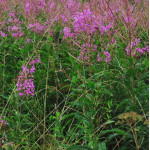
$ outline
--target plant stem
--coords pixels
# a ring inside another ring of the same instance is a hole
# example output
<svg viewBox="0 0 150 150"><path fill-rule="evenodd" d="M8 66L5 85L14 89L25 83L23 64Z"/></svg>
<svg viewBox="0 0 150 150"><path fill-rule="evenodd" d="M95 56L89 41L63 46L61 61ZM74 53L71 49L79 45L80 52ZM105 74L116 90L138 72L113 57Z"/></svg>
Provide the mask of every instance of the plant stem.
<svg viewBox="0 0 150 150"><path fill-rule="evenodd" d="M43 139L43 149L45 150L45 138L46 124L46 103L47 95L48 83L49 69L49 61L50 61L48 58L48 64L47 71L46 82L45 93L44 106L44 127L43 134L44 132Z"/></svg>
<svg viewBox="0 0 150 150"><path fill-rule="evenodd" d="M131 124L129 122L129 125L131 129L131 131L133 135L136 146L136 149L139 150L138 142L133 129Z"/></svg>

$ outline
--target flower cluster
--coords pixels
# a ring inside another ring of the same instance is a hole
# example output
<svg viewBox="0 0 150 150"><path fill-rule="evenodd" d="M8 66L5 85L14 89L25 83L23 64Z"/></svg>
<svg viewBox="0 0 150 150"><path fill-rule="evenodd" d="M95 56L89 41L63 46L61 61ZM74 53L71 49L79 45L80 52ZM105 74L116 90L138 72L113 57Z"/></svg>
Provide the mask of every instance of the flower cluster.
<svg viewBox="0 0 150 150"><path fill-rule="evenodd" d="M142 116L138 114L135 112L127 112L125 113L124 113L118 116L119 121L116 122L116 124L126 124L130 125L134 124L138 121L143 121L143 120Z"/></svg>
<svg viewBox="0 0 150 150"><path fill-rule="evenodd" d="M24 35L22 31L21 24L23 24L19 21L20 20L16 18L16 16L15 12L10 12L9 15L9 17L7 21L4 21L0 23L0 31L1 29L0 33L1 37L5 37L10 34L11 35L14 37L19 38L17 37L22 37Z"/></svg>
<svg viewBox="0 0 150 150"><path fill-rule="evenodd" d="M100 62L101 62L101 58L99 52L97 56L97 61Z"/></svg>
<svg viewBox="0 0 150 150"><path fill-rule="evenodd" d="M33 73L35 72L35 64L37 63L41 63L40 58L40 54L37 59L33 60L29 63L29 67L28 67L24 65L22 67L22 72L21 70L18 77L18 81L16 87L17 85L17 91L19 91L19 95L21 96L25 95L30 96L34 96L34 87L35 89L34 82L34 77Z"/></svg>
<svg viewBox="0 0 150 150"><path fill-rule="evenodd" d="M27 39L25 43L25 44L30 43L32 43L34 41L28 38Z"/></svg>
<svg viewBox="0 0 150 150"><path fill-rule="evenodd" d="M144 54L144 52L150 53L149 52L149 46L147 46L143 48L136 48L135 50L136 52Z"/></svg>
<svg viewBox="0 0 150 150"><path fill-rule="evenodd" d="M81 2L77 0L57 0L59 1L51 0L29 0L15 1L18 9L12 9L11 5L13 1L9 3L7 0L0 0L0 20L7 20L0 22L0 39L10 35L18 39L24 35L23 29L27 24L27 29L33 32L39 34L43 34L45 30L47 35L53 36L56 30L55 28L55 24L62 27L60 29L60 33L64 33L63 40L69 38L73 38L74 42L82 41L83 44L87 42L90 46L83 47L79 54L79 58L83 60L90 60L89 58L93 51L92 48L91 43L98 43L94 40L102 34L102 43L103 39L103 36L109 36L109 40L107 46L103 45L106 51L103 54L103 50L92 54L97 56L97 61L101 63L101 57L99 56L105 55L106 57L105 62L110 63L111 57L108 52L109 46L111 47L116 43L115 36L120 29L117 22L119 22L125 26L125 28L130 27L130 31L135 30L135 33L139 27L138 25L142 26L143 30L148 19L144 18L146 13L144 8L140 8L138 13L134 10L138 10L140 4L146 5L146 3L143 3L142 0L134 0L134 5L128 0L127 1L121 0L117 1L117 0L110 1L108 6L107 0L99 1L100 0L95 0L87 2ZM139 48L140 39L136 39L127 45L126 50L128 56L133 55L140 54L144 54L145 52L149 52L149 47ZM28 38L24 46L28 43L33 42ZM143 17L144 22L138 21ZM24 25L22 25L22 20L26 21ZM19 11L21 8L23 13L22 12L21 16ZM90 53L86 51L90 49ZM119 33L124 34L122 31ZM89 37L91 39L88 41ZM5 19L8 17L8 20ZM61 30L63 27L63 31Z"/></svg>
<svg viewBox="0 0 150 150"><path fill-rule="evenodd" d="M17 20L17 17L15 13L16 12L10 12L9 14L9 18L7 22L6 22L8 25L8 32L11 33L12 36L17 38L20 37L24 36L23 32L22 31L21 24L22 24L19 20L18 18Z"/></svg>
<svg viewBox="0 0 150 150"><path fill-rule="evenodd" d="M88 54L88 50L91 50L89 51L93 50L93 52L97 52L96 51L97 46L92 44L85 43L82 45L82 49L78 58L81 60L87 61L88 60L90 56ZM91 55L92 55L92 54L91 53Z"/></svg>
<svg viewBox="0 0 150 150"><path fill-rule="evenodd" d="M75 34L73 33L71 33L71 28L67 27L64 27L63 31L64 33L63 41L64 40L69 37L74 37Z"/></svg>
<svg viewBox="0 0 150 150"><path fill-rule="evenodd" d="M73 13L78 11L76 10L79 10L81 3L75 0L68 0L66 6L66 7L69 11L69 12Z"/></svg>
<svg viewBox="0 0 150 150"><path fill-rule="evenodd" d="M135 19L134 14L133 12L134 8L135 7L131 6L129 7L128 8L126 12L125 9L122 13L124 20L126 24L124 25L128 24L132 27L135 27L136 24L138 20L137 21L137 16Z"/></svg>
<svg viewBox="0 0 150 150"><path fill-rule="evenodd" d="M97 62L101 62L102 60L101 55L100 57L100 52L98 52L97 47L96 45L92 44L90 44L86 43L82 45L82 49L79 56L77 57L81 60L83 61L87 61L90 59L88 58L92 56L92 54L96 55L95 54L98 56L97 57ZM111 59L111 55L108 51L104 51L103 53L105 57L105 62L109 64L112 64L110 63ZM90 52L90 54L91 56L89 56L88 49ZM92 53L93 51L94 53Z"/></svg>
<svg viewBox="0 0 150 150"><path fill-rule="evenodd" d="M105 61L105 62L110 64L111 58L111 56L109 52L108 51L104 51L104 55L106 56Z"/></svg>
<svg viewBox="0 0 150 150"><path fill-rule="evenodd" d="M4 119L4 117L0 117L0 128L2 126L6 126L7 124L7 120Z"/></svg>
<svg viewBox="0 0 150 150"><path fill-rule="evenodd" d="M2 11L7 11L7 1L5 0L0 0L0 13L4 12Z"/></svg>
<svg viewBox="0 0 150 150"><path fill-rule="evenodd" d="M138 53L144 54L144 52L150 53L149 52L149 46L147 46L143 48L138 47L139 43L140 43L140 39L135 39L133 42L129 43L127 47L126 48L127 55L132 55L130 56L136 55L136 51Z"/></svg>
<svg viewBox="0 0 150 150"><path fill-rule="evenodd" d="M133 42L129 43L127 47L126 48L127 55L135 55L135 53L134 49L137 45L138 47L139 42L140 44L140 39L135 39Z"/></svg>
<svg viewBox="0 0 150 150"><path fill-rule="evenodd" d="M86 32L89 34L94 33L92 32L96 31L95 26L97 26L96 17L90 9L86 9L88 10L83 10L83 12L75 12L77 13L72 16L72 17L74 21L73 23L74 31L75 33Z"/></svg>
<svg viewBox="0 0 150 150"><path fill-rule="evenodd" d="M112 28L113 28L114 25L112 21L111 23L110 23L105 26L106 25L101 25L101 34L103 34Z"/></svg>
<svg viewBox="0 0 150 150"><path fill-rule="evenodd" d="M8 35L2 31L0 31L1 38L2 37L6 37Z"/></svg>
<svg viewBox="0 0 150 150"><path fill-rule="evenodd" d="M41 23L33 23L35 24L30 24L28 25L28 29L30 29L30 30L35 32L36 33L40 33L44 31L45 29L46 31L46 26L44 25L39 24Z"/></svg>
<svg viewBox="0 0 150 150"><path fill-rule="evenodd" d="M41 63L40 56L40 54L37 59L33 60L29 63L29 65L33 65L37 63Z"/></svg>

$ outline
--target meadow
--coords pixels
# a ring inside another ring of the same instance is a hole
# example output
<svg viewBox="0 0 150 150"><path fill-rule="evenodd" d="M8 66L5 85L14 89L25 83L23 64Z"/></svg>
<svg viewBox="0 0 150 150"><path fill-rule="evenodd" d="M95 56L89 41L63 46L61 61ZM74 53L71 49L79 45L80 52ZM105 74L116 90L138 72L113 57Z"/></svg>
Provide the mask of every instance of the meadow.
<svg viewBox="0 0 150 150"><path fill-rule="evenodd" d="M0 0L0 150L148 150L149 146L149 0Z"/></svg>

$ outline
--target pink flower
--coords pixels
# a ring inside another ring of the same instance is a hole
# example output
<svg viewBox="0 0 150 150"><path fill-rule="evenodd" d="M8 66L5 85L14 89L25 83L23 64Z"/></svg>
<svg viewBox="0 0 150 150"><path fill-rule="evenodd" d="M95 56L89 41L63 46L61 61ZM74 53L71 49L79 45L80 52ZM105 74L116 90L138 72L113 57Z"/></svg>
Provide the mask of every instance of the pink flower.
<svg viewBox="0 0 150 150"><path fill-rule="evenodd" d="M18 92L19 90L19 96L23 96L25 95L30 96L34 96L34 87L35 89L34 82L34 78L33 73L35 72L35 68L34 64L37 63L41 63L40 58L40 54L36 60L33 60L29 63L30 67L29 69L27 66L23 64L22 69L23 70L19 73L18 80L18 81L16 85L17 89Z"/></svg>
<svg viewBox="0 0 150 150"><path fill-rule="evenodd" d="M10 12L9 15L11 17L15 17L15 13L14 12Z"/></svg>
<svg viewBox="0 0 150 150"><path fill-rule="evenodd" d="M40 56L39 54L38 57L38 58L34 60L32 60L29 64L29 65L33 65L37 63L41 63Z"/></svg>
<svg viewBox="0 0 150 150"><path fill-rule="evenodd" d="M63 39L65 39L69 37L73 37L74 35L75 34L71 33L71 28L67 27L64 27L63 32L64 32L64 36Z"/></svg>
<svg viewBox="0 0 150 150"><path fill-rule="evenodd" d="M15 26L14 25L11 29L11 31L16 31L20 29L19 27Z"/></svg>
<svg viewBox="0 0 150 150"><path fill-rule="evenodd" d="M105 61L105 62L110 64L111 58L111 56L109 52L108 51L104 51L104 55L106 56Z"/></svg>
<svg viewBox="0 0 150 150"><path fill-rule="evenodd" d="M18 37L22 37L24 35L22 31L18 31L14 33L12 33L12 36L17 38Z"/></svg>
<svg viewBox="0 0 150 150"><path fill-rule="evenodd" d="M97 61L100 62L101 62L101 58L99 54L99 52L97 56Z"/></svg>
<svg viewBox="0 0 150 150"><path fill-rule="evenodd" d="M30 73L34 73L35 71L35 66L33 65L30 69Z"/></svg>
<svg viewBox="0 0 150 150"><path fill-rule="evenodd" d="M39 23L33 23L35 24L30 24L28 25L28 29L30 29L30 30L35 32L36 33L40 33L44 31L45 31L46 27L46 25L42 25Z"/></svg>
<svg viewBox="0 0 150 150"><path fill-rule="evenodd" d="M135 51L143 54L144 52L144 50L140 48L136 48Z"/></svg>
<svg viewBox="0 0 150 150"><path fill-rule="evenodd" d="M8 35L6 34L2 31L0 31L1 38L2 37L6 37Z"/></svg>
<svg viewBox="0 0 150 150"><path fill-rule="evenodd" d="M19 96L23 96L24 94L23 93L19 93Z"/></svg>
<svg viewBox="0 0 150 150"><path fill-rule="evenodd" d="M62 14L60 16L63 21L66 22L69 20Z"/></svg>
<svg viewBox="0 0 150 150"><path fill-rule="evenodd" d="M28 38L25 43L25 44L30 43L32 43L34 41Z"/></svg>
<svg viewBox="0 0 150 150"><path fill-rule="evenodd" d="M0 124L4 125L5 127L7 124L7 120L4 119L4 117L0 117Z"/></svg>

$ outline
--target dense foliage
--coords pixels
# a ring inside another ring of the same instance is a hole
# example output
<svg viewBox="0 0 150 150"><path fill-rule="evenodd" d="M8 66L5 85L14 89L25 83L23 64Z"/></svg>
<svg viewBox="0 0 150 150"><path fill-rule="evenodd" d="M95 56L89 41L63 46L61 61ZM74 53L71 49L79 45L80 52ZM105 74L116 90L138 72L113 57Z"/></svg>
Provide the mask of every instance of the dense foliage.
<svg viewBox="0 0 150 150"><path fill-rule="evenodd" d="M149 102L149 47L148 0L45 0L0 0L0 114L0 149L11 150L117 150L148 150Z"/></svg>

